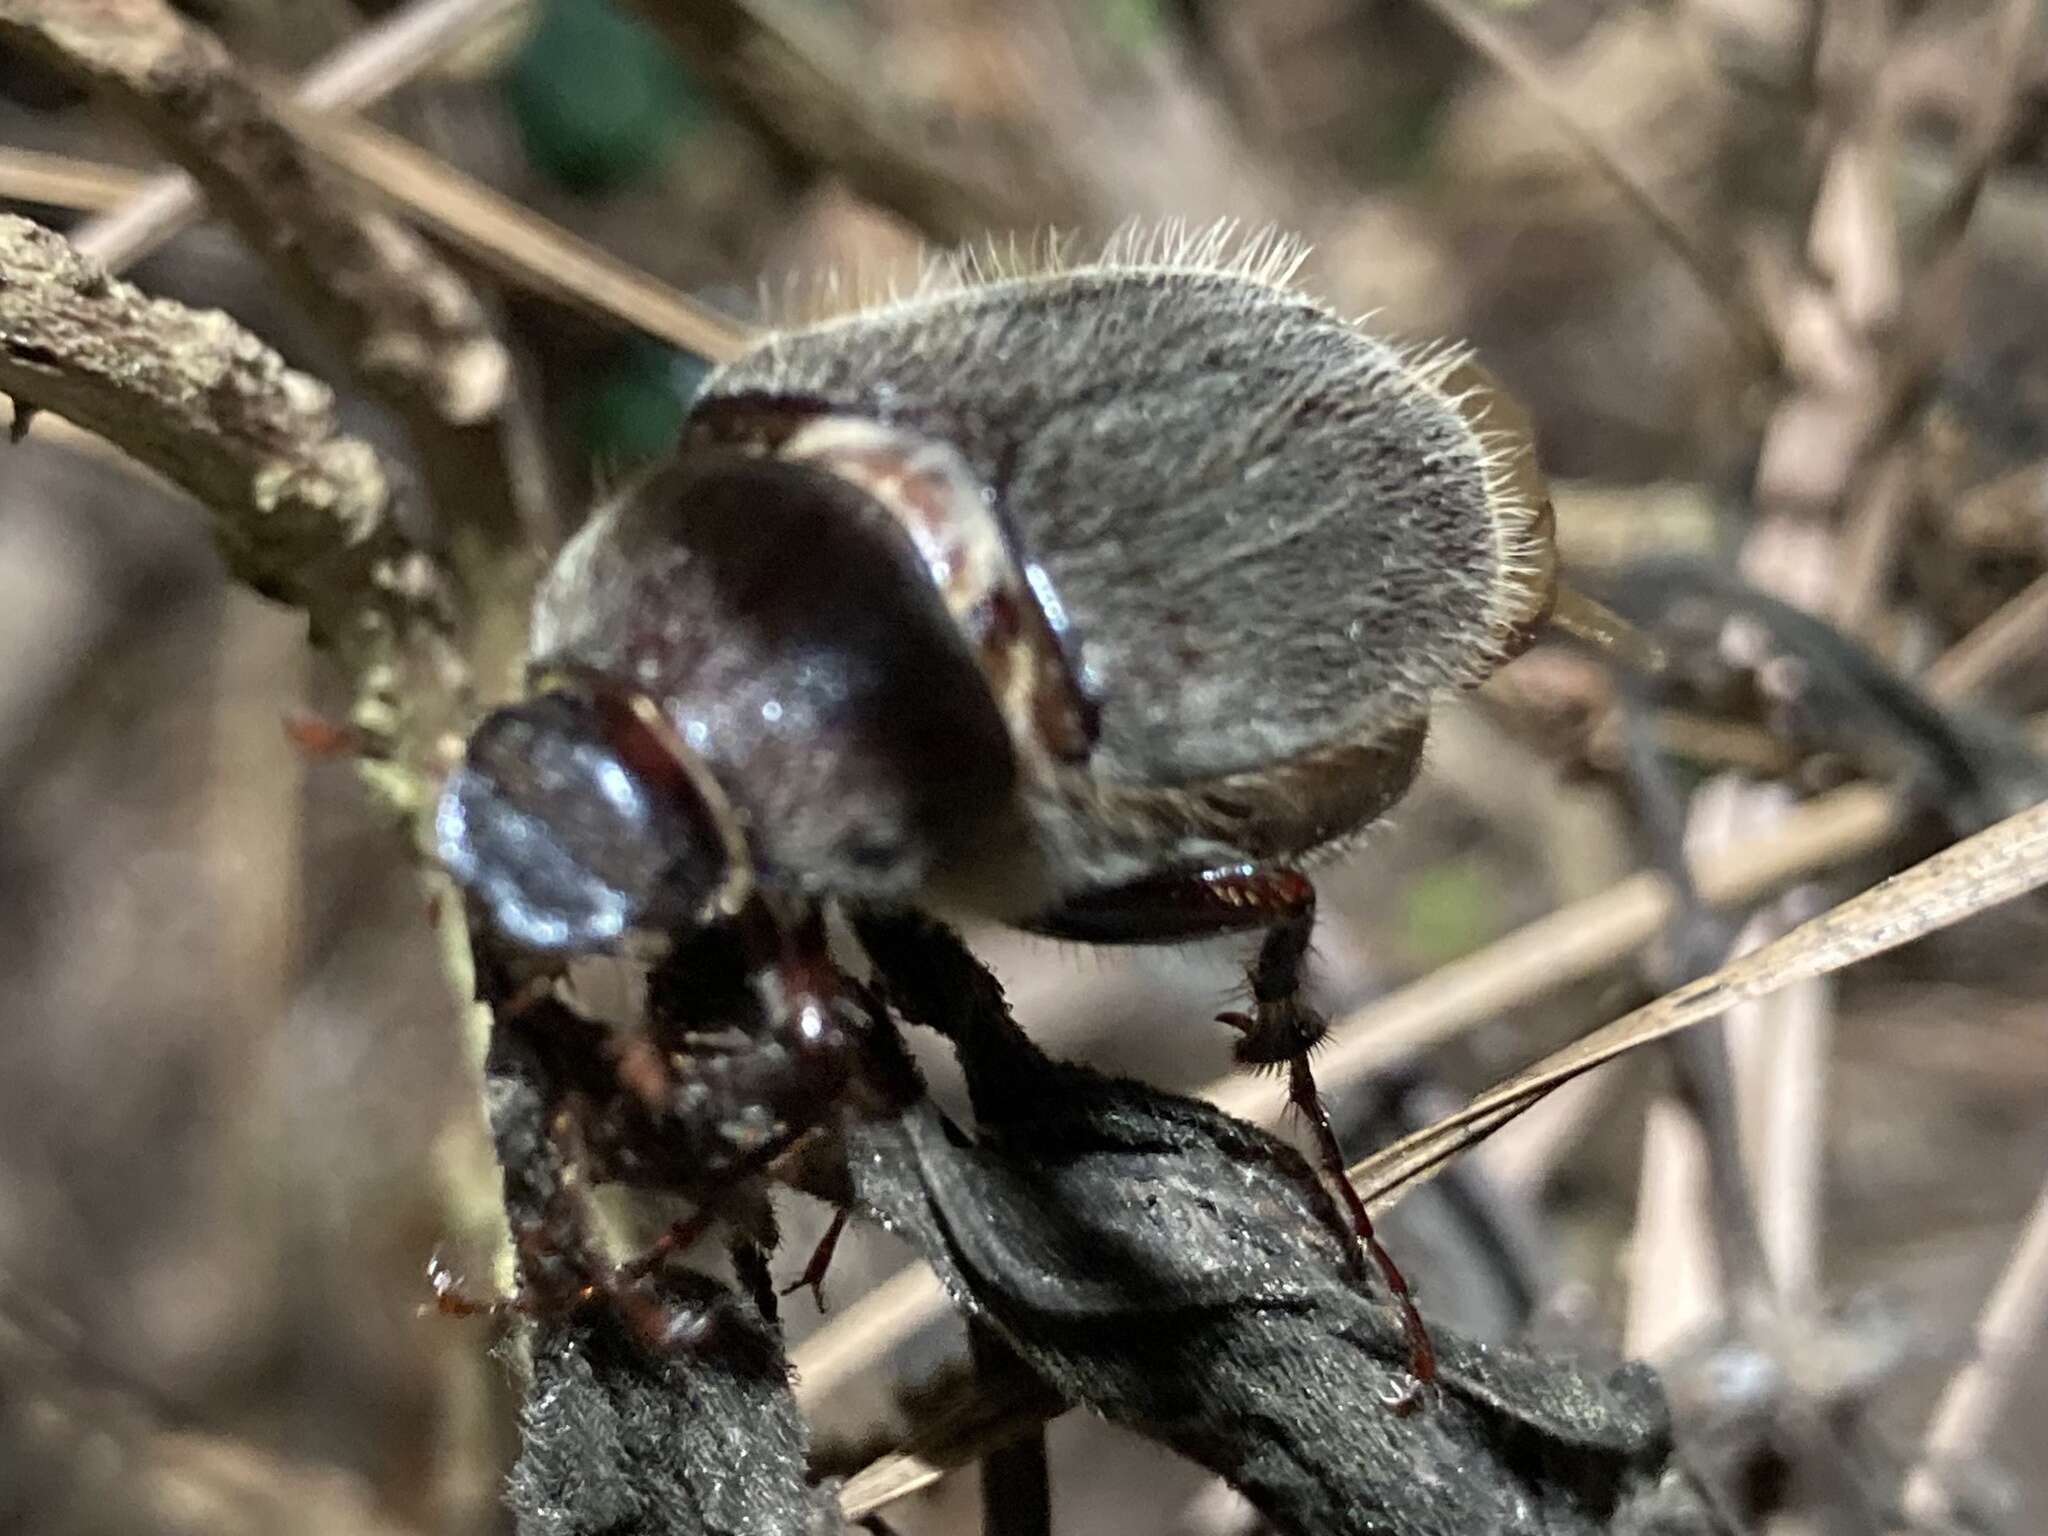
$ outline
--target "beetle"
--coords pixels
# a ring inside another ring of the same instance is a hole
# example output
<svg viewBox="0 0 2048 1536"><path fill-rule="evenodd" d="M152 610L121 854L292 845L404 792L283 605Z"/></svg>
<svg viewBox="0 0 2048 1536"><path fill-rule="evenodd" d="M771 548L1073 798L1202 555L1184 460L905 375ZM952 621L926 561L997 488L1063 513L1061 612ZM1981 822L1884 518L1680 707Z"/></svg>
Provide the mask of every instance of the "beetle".
<svg viewBox="0 0 2048 1536"><path fill-rule="evenodd" d="M1556 593L1547 511L1530 465L1483 426L1459 355L1403 352L1296 288L1297 246L1211 234L1119 239L1100 260L1039 270L983 265L894 302L770 334L712 375L689 413L675 458L605 502L565 547L538 592L532 622L529 696L486 717L445 786L436 821L439 854L486 932L537 967L723 932L736 938L760 1008L746 1097L722 1104L739 1142L772 1152L815 1123L849 1073L860 1004L826 953L825 913L908 909L984 918L1087 944L1151 944L1258 931L1247 1009L1228 1015L1244 1064L1284 1067L1329 1171L1411 1324L1412 1369L1431 1374L1427 1337L1353 1190L1308 1062L1328 1025L1302 998L1316 892L1304 868L1344 846L1404 793L1417 772L1434 702L1489 675L1550 615ZM660 1093L706 1092L701 1073L671 1052Z"/></svg>

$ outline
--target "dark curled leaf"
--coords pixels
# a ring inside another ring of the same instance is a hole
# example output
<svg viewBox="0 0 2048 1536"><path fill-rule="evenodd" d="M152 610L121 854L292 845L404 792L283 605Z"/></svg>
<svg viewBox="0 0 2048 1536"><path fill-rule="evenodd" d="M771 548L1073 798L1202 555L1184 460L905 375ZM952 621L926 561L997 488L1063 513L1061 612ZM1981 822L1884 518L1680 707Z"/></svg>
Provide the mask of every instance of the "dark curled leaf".
<svg viewBox="0 0 2048 1536"><path fill-rule="evenodd" d="M535 1043L501 1016L487 1062L487 1101L524 1291L542 1300L530 1331L533 1372L521 1413L521 1451L506 1493L521 1536L803 1536L841 1531L836 1498L806 1480L807 1434L790 1386L779 1330L753 1304L707 1276L672 1269L621 1294L570 1307L561 1300L612 1276L588 1223L582 1184L551 1131L559 1096ZM656 1332L677 1339L667 1350L650 1347Z"/></svg>
<svg viewBox="0 0 2048 1536"><path fill-rule="evenodd" d="M833 1496L805 1481L807 1436L790 1390L778 1335L747 1303L709 1277L685 1274L668 1284L670 1300L710 1312L711 1336L686 1357L664 1363L614 1326L542 1325L534 1342L534 1378L521 1412L521 1451L507 1488L520 1536L808 1536L842 1530Z"/></svg>
<svg viewBox="0 0 2048 1536"><path fill-rule="evenodd" d="M1937 702L1865 647L1826 622L1696 560L1669 558L1637 562L1618 574L1600 595L1619 612L1663 641L1675 664L1661 684L1668 698L1726 708L1734 691L1760 693L1774 725L1802 748L1843 755L1876 776L1896 776L1959 835L1968 835L2048 797L2048 765L2019 729L1997 717Z"/></svg>
<svg viewBox="0 0 2048 1536"><path fill-rule="evenodd" d="M1394 1311L1369 1294L1334 1205L1292 1148L1205 1105L1045 1059L1006 1018L995 983L946 931L914 920L864 923L861 933L900 1012L949 1036L966 1071L979 1131L971 1142L927 1102L847 1132L847 1171L856 1203L919 1248L963 1310L992 1327L1060 1394L1159 1440L1232 1481L1283 1531L1369 1536L1447 1536L1710 1530L1686 1481L1671 1469L1667 1409L1653 1374L1635 1367L1604 1377L1518 1351L1437 1333L1444 1388L1440 1401L1404 1416L1385 1406L1403 1388L1405 1349Z"/></svg>

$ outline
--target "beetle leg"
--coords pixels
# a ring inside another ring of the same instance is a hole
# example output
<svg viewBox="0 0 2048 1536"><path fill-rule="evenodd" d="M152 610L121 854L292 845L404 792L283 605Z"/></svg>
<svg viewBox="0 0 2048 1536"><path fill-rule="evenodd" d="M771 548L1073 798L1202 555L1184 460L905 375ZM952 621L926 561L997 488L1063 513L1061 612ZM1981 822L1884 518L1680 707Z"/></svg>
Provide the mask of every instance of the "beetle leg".
<svg viewBox="0 0 2048 1536"><path fill-rule="evenodd" d="M1408 1368L1420 1386L1433 1384L1437 1374L1434 1348L1403 1273L1376 1236L1367 1208L1348 1175L1347 1164L1325 1104L1314 1081L1305 1051L1289 1061L1289 1103L1304 1115L1315 1138L1323 1170L1340 1195L1351 1216L1358 1239L1374 1263L1397 1308L1409 1354ZM1410 1411L1416 1403L1405 1396L1394 1405L1398 1412Z"/></svg>
<svg viewBox="0 0 2048 1536"><path fill-rule="evenodd" d="M1306 876L1282 865L1238 864L1166 874L1069 898L1027 926L1051 936L1099 944L1167 943L1262 929L1266 935L1248 973L1254 1004L1252 1013L1222 1016L1242 1033L1236 1052L1240 1062L1260 1066L1285 1064L1314 1048L1327 1030L1327 1022L1302 999L1308 948L1316 910L1315 888Z"/></svg>
<svg viewBox="0 0 2048 1536"><path fill-rule="evenodd" d="M663 1297L650 1273L673 1248L657 1243L652 1257L613 1266L604 1260L596 1238L586 1191L566 1179L539 1216L515 1223L513 1235L519 1284L508 1298L480 1298L468 1293L438 1259L429 1267L438 1311L459 1317L483 1315L502 1325L516 1315L538 1318L569 1318L598 1308L607 1311L651 1354L671 1358L702 1346L714 1325L708 1312ZM554 1115L548 1138L565 1171L578 1165L579 1136L574 1098Z"/></svg>
<svg viewBox="0 0 2048 1536"><path fill-rule="evenodd" d="M820 913L806 906L787 916L754 891L707 946L670 957L651 976L649 1030L629 1037L583 1015L558 996L545 976L525 981L480 952L480 990L491 1003L508 1064L516 1058L547 1104L533 1167L522 1174L535 1198L513 1232L520 1283L514 1296L497 1302L469 1298L446 1275L436 1274L437 1301L444 1313L564 1317L599 1309L612 1315L651 1353L679 1354L702 1345L713 1325L709 1312L668 1301L659 1272L732 1212L734 1196L807 1133L838 1103L858 1053L861 1018L871 1000L834 965ZM761 1117L772 1129L752 1143L721 1141L717 1178L700 1191L699 1208L625 1262L612 1263L597 1238L586 1186L608 1168L633 1167L643 1179L694 1146L691 1130L708 1116L721 1125ZM695 1024L728 1024L735 1014L750 1019L751 1044L679 1068L676 1057ZM775 1317L774 1293L760 1241L742 1236L732 1244L736 1273L764 1316ZM830 1245L805 1273L821 1278Z"/></svg>
<svg viewBox="0 0 2048 1536"><path fill-rule="evenodd" d="M687 1217L677 1221L633 1257L619 1266L620 1274L630 1278L648 1274L659 1268L671 1255L686 1253L704 1237L718 1218L719 1208L714 1203L706 1202Z"/></svg>
<svg viewBox="0 0 2048 1536"><path fill-rule="evenodd" d="M708 1311L671 1302L660 1290L653 1265L612 1264L604 1257L586 1180L573 1172L591 1166L582 1122L590 1104L581 1094L570 1094L550 1119L549 1136L569 1172L540 1222L522 1223L513 1235L524 1285L514 1304L534 1314L570 1315L591 1307L607 1309L650 1354L673 1358L702 1346L714 1325Z"/></svg>
<svg viewBox="0 0 2048 1536"><path fill-rule="evenodd" d="M812 1293L814 1304L820 1313L826 1310L822 1289L822 1284L831 1265L839 1241L848 1223L850 1213L841 1209L834 1212L831 1223L816 1245L802 1272L797 1279L781 1289L779 1294L785 1296L807 1287Z"/></svg>
<svg viewBox="0 0 2048 1536"><path fill-rule="evenodd" d="M760 1244L750 1239L736 1239L730 1244L729 1254L736 1277L762 1317L771 1324L779 1325L778 1294L774 1286L766 1254Z"/></svg>
<svg viewBox="0 0 2048 1536"><path fill-rule="evenodd" d="M1254 1003L1251 1013L1227 1013L1219 1017L1241 1031L1238 1060L1253 1065L1287 1065L1290 1104L1304 1115L1314 1137L1321 1168L1343 1201L1359 1243L1383 1279L1400 1316L1412 1376L1424 1387L1437 1379L1435 1352L1404 1276L1376 1236L1368 1211L1347 1175L1347 1162L1309 1064L1309 1052L1327 1033L1327 1023L1301 996L1316 905L1314 886L1302 873L1282 866L1244 864L1163 875L1070 898L1027 926L1050 936L1100 944L1165 943L1253 929L1266 930L1259 950L1247 971ZM1393 1405L1397 1412L1411 1411L1419 1398L1411 1392Z"/></svg>
<svg viewBox="0 0 2048 1536"><path fill-rule="evenodd" d="M607 1099L630 1092L619 1080L617 1064L602 1050L607 1029L568 1006L538 978L521 978L485 943L476 947L479 993L494 1013L489 1071L523 1081L533 1092L508 1096L508 1104L535 1101L534 1117L493 1124L505 1181L518 1285L510 1298L478 1303L437 1272L434 1283L441 1310L447 1313L566 1318L601 1310L614 1318L650 1353L672 1358L706 1343L715 1324L702 1307L680 1304L665 1295L652 1268L611 1263L598 1236L588 1185L593 1167L588 1123Z"/></svg>
<svg viewBox="0 0 2048 1536"><path fill-rule="evenodd" d="M428 1279L434 1293L434 1301L419 1308L422 1314L434 1310L445 1316L462 1318L487 1315L495 1322L501 1321L513 1308L513 1304L494 1296L483 1295L471 1290L460 1276L436 1252L428 1262Z"/></svg>

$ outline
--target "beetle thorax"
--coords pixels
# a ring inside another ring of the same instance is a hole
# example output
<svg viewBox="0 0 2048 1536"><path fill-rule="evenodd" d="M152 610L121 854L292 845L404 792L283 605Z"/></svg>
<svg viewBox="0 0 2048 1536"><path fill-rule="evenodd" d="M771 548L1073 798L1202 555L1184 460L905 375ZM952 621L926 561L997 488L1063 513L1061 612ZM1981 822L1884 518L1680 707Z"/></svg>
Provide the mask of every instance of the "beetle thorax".
<svg viewBox="0 0 2048 1536"><path fill-rule="evenodd" d="M603 509L565 551L539 597L533 636L536 668L569 663L614 679L658 702L682 742L717 778L741 821L761 879L815 895L888 902L911 901L958 843L979 841L978 822L1002 812L1013 771L1007 736L982 681L909 549L862 505L862 492L833 476L774 459L702 453L638 486Z"/></svg>

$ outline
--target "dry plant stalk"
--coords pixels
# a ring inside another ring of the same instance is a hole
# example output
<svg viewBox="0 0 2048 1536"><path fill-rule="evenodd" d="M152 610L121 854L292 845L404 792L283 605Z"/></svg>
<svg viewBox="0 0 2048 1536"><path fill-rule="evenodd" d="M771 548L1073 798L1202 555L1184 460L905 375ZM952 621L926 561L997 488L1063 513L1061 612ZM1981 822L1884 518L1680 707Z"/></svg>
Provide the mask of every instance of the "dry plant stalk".
<svg viewBox="0 0 2048 1536"><path fill-rule="evenodd" d="M11 146L0 146L0 198L83 212L100 212L118 208L140 193L149 184L143 174L96 161Z"/></svg>
<svg viewBox="0 0 2048 1536"><path fill-rule="evenodd" d="M140 293L29 220L0 218L0 387L15 400L17 432L40 407L104 437L200 501L212 517L216 540L235 575L258 591L306 610L317 642L332 646L359 689L352 722L379 759L420 760L420 702L449 692L463 677L444 640L452 615L442 575L403 535L394 483L371 446L338 431L332 394L218 312L200 313ZM420 788L392 783L404 801L416 801Z"/></svg>
<svg viewBox="0 0 2048 1536"><path fill-rule="evenodd" d="M318 151L423 228L452 242L504 280L601 320L624 326L714 362L728 360L745 348L746 328L405 141L368 123L339 114L286 109L297 131ZM155 183L136 172L95 161L0 146L0 197L85 212L125 210L138 199L152 196ZM96 226L88 225L71 242L79 248Z"/></svg>
<svg viewBox="0 0 2048 1536"><path fill-rule="evenodd" d="M358 35L304 75L295 88L298 102L310 110L339 111L373 104L485 30L516 16L525 0L413 0ZM167 242L201 215L205 205L198 185L184 172L174 171L153 177L134 189L129 200L75 232L74 244L121 271Z"/></svg>
<svg viewBox="0 0 2048 1536"><path fill-rule="evenodd" d="M2031 582L1941 657L1928 671L1927 682L1932 691L1952 696L1986 689L2027 661L2039 659L2048 648L2048 573Z"/></svg>
<svg viewBox="0 0 2048 1536"><path fill-rule="evenodd" d="M0 38L32 51L110 95L179 159L210 200L291 284L301 300L343 345L355 369L404 416L444 517L459 507L482 540L501 549L523 544L520 496L499 436L511 388L511 362L466 283L419 239L386 215L365 208L347 183L302 145L216 39L159 0L98 0L84 7L54 0L0 0Z"/></svg>
<svg viewBox="0 0 2048 1536"><path fill-rule="evenodd" d="M1973 1457L1983 1454L1994 1427L2011 1402L2017 1373L2048 1336L2048 1184L2044 1184L2005 1268L1984 1307L1974 1333L1975 1350L1965 1367L1948 1383L1936 1407L1921 1448L1919 1461L1905 1479L1903 1504L1909 1518L1931 1529L1949 1525L1957 1512L1944 1481Z"/></svg>
<svg viewBox="0 0 2048 1536"><path fill-rule="evenodd" d="M1628 1051L1719 1015L1736 1002L1764 998L1793 981L1827 975L2026 894L2048 882L2048 804L2017 814L1851 899L1713 973L1591 1033L1477 1098L1456 1113L1351 1167L1351 1176L1373 1200L1384 1202L1437 1169L1448 1157L1504 1124L1557 1086Z"/></svg>
<svg viewBox="0 0 2048 1536"><path fill-rule="evenodd" d="M748 329L503 196L403 140L365 122L324 114L294 113L291 120L314 147L419 223L450 240L498 275L603 320L616 322L715 363L729 361L745 349Z"/></svg>

